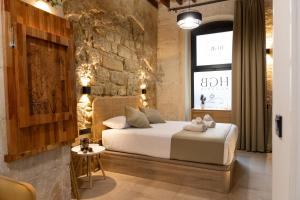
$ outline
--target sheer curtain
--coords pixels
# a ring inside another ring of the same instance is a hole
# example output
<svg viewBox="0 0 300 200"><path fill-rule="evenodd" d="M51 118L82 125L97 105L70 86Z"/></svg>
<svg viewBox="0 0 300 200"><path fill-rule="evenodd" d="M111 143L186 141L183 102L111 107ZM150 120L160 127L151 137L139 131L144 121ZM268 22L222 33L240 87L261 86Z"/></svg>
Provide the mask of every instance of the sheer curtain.
<svg viewBox="0 0 300 200"><path fill-rule="evenodd" d="M233 83L233 98L232 102L233 120L239 127L239 132L238 149L252 151L265 152L267 143L266 119L265 108L265 69L266 63L265 58L266 54L265 45L265 27L264 0L236 0L235 9L233 47L233 59L232 63Z"/></svg>

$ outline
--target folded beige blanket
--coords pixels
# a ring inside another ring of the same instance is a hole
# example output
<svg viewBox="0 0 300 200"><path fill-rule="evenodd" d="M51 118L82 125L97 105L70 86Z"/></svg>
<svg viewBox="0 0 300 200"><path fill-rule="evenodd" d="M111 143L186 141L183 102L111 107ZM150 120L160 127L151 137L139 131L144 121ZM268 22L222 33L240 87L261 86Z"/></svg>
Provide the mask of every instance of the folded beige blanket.
<svg viewBox="0 0 300 200"><path fill-rule="evenodd" d="M202 122L209 128L215 128L216 124L216 123L212 117L208 114L206 114L203 118Z"/></svg>
<svg viewBox="0 0 300 200"><path fill-rule="evenodd" d="M195 124L191 123L193 124L189 124L183 127L183 129L187 131L198 132L205 132L207 129L207 127L204 123L200 124Z"/></svg>

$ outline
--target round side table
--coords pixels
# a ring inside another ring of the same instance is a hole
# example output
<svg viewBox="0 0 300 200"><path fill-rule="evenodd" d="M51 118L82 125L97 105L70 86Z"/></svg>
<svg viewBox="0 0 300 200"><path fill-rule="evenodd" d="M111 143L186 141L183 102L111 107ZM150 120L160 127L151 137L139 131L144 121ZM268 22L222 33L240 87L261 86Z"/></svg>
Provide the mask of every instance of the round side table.
<svg viewBox="0 0 300 200"><path fill-rule="evenodd" d="M105 178L105 172L104 172L100 156L100 154L104 152L105 151L105 147L101 146L98 144L89 144L89 148L90 146L93 150L93 152L89 152L85 153L82 151L81 150L80 145L73 147L71 150L74 155L79 157L79 160L76 168L75 171L77 171L78 167L83 164L83 160L86 160L87 166L87 172L86 172L88 179L89 183L89 187L92 188L92 165L92 159L96 158L96 160L99 165L99 170L103 171L102 172L103 177Z"/></svg>

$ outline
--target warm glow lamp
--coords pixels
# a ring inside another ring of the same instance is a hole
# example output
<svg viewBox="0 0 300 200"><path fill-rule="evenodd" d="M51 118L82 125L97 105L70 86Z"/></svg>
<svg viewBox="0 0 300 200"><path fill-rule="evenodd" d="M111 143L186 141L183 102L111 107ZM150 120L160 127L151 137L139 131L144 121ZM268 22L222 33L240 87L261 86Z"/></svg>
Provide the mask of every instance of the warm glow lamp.
<svg viewBox="0 0 300 200"><path fill-rule="evenodd" d="M189 1L189 6L188 11L183 12L178 15L177 18L177 22L178 26L182 29L192 29L196 28L200 26L202 22L202 14L199 12L190 10L190 0Z"/></svg>
<svg viewBox="0 0 300 200"><path fill-rule="evenodd" d="M189 10L189 11L184 12L179 14L177 17L177 23L180 28L185 29L193 29L199 27L202 22L202 14L198 12Z"/></svg>

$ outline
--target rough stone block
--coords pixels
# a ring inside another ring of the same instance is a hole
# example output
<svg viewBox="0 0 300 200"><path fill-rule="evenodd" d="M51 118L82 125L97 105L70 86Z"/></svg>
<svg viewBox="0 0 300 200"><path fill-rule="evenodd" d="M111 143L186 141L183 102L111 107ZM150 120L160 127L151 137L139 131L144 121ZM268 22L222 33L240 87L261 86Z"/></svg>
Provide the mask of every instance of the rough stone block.
<svg viewBox="0 0 300 200"><path fill-rule="evenodd" d="M139 68L140 65L138 60L134 59L126 59L125 62L124 69L127 71L132 72L136 72Z"/></svg>
<svg viewBox="0 0 300 200"><path fill-rule="evenodd" d="M115 34L114 37L114 42L118 44L122 43L121 42L121 36L119 34Z"/></svg>
<svg viewBox="0 0 300 200"><path fill-rule="evenodd" d="M88 54L88 61L93 64L95 65L96 64L101 64L102 62L102 58L101 54L99 54L98 50L93 48L88 48L86 51L87 56Z"/></svg>
<svg viewBox="0 0 300 200"><path fill-rule="evenodd" d="M133 51L135 50L135 42L131 40L125 40L124 43L125 46Z"/></svg>
<svg viewBox="0 0 300 200"><path fill-rule="evenodd" d="M111 91L112 85L111 83L106 83L105 86L104 94L107 96L110 96L111 95Z"/></svg>
<svg viewBox="0 0 300 200"><path fill-rule="evenodd" d="M98 83L104 83L108 81L109 81L110 73L109 75L109 70L100 66L101 65L96 65L95 68L95 76L94 74L95 80L95 85L98 85Z"/></svg>
<svg viewBox="0 0 300 200"><path fill-rule="evenodd" d="M114 54L118 54L118 44L116 43L112 43L112 51Z"/></svg>
<svg viewBox="0 0 300 200"><path fill-rule="evenodd" d="M104 38L103 37L95 36L93 38L93 47L97 49L101 49L102 51L109 52L111 51L111 43Z"/></svg>
<svg viewBox="0 0 300 200"><path fill-rule="evenodd" d="M93 86L91 87L92 95L99 96L103 95L105 91L105 86L103 85L96 85L98 86Z"/></svg>
<svg viewBox="0 0 300 200"><path fill-rule="evenodd" d="M102 64L104 68L105 66L105 68L117 71L123 71L123 60L116 58L118 57L112 56L103 56L103 62Z"/></svg>
<svg viewBox="0 0 300 200"><path fill-rule="evenodd" d="M111 82L116 84L119 85L125 85L127 82L127 74L123 72L111 71L110 74L110 78Z"/></svg>
<svg viewBox="0 0 300 200"><path fill-rule="evenodd" d="M129 73L128 76L127 94L128 95L136 95L139 91L139 78L138 74L133 73Z"/></svg>
<svg viewBox="0 0 300 200"><path fill-rule="evenodd" d="M128 48L124 46L120 45L118 45L118 55L124 58L131 59L133 56L134 52Z"/></svg>
<svg viewBox="0 0 300 200"><path fill-rule="evenodd" d="M120 88L119 86L118 95L122 96L126 96L127 92L126 90L126 86L121 86Z"/></svg>
<svg viewBox="0 0 300 200"><path fill-rule="evenodd" d="M113 96L117 96L118 95L119 87L117 85L111 84L111 90L110 94Z"/></svg>
<svg viewBox="0 0 300 200"><path fill-rule="evenodd" d="M106 35L106 39L111 42L114 42L114 34L113 33L109 33L107 34Z"/></svg>

